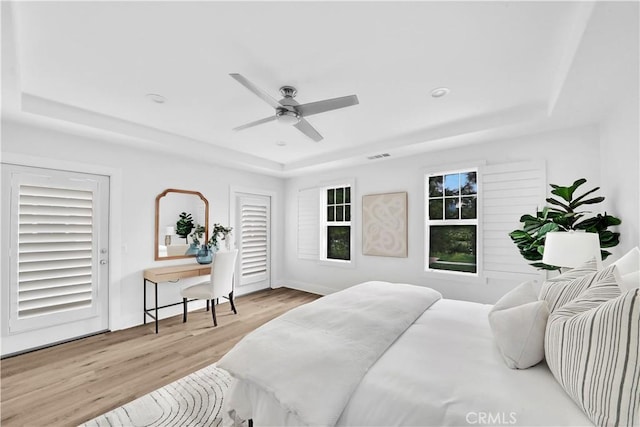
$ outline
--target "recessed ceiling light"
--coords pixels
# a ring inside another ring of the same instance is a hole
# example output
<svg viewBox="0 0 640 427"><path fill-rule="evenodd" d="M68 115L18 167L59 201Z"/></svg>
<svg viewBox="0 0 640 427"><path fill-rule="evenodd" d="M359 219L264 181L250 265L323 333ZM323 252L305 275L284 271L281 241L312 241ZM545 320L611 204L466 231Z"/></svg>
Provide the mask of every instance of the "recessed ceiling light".
<svg viewBox="0 0 640 427"><path fill-rule="evenodd" d="M166 102L166 98L163 96L158 94L154 94L150 93L150 94L145 95L146 97L155 103L161 104Z"/></svg>
<svg viewBox="0 0 640 427"><path fill-rule="evenodd" d="M435 98L438 98L443 97L449 93L450 91L448 88L444 87L438 87L440 88L436 88L431 91L431 96Z"/></svg>
<svg viewBox="0 0 640 427"><path fill-rule="evenodd" d="M278 146L283 147L287 145L288 144L284 141L277 141L276 144Z"/></svg>

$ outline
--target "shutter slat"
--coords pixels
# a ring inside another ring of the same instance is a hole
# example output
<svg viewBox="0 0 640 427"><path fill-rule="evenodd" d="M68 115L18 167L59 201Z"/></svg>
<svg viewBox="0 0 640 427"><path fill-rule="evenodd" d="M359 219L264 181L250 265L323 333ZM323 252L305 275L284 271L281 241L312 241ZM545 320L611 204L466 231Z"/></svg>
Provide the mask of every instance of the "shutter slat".
<svg viewBox="0 0 640 427"><path fill-rule="evenodd" d="M74 208L47 206L46 205L40 206L31 206L27 205L23 206L21 204L20 209L20 215L49 215L68 216L92 217L92 210L83 208Z"/></svg>
<svg viewBox="0 0 640 427"><path fill-rule="evenodd" d="M91 242L93 237L91 233L43 233L39 233L19 234L19 244L26 243L40 243L63 242Z"/></svg>
<svg viewBox="0 0 640 427"><path fill-rule="evenodd" d="M81 251L61 251L57 252L53 251L37 252L36 251L30 252L21 253L19 261L21 263L45 261L59 260L70 259L78 259L91 258L92 254L91 250L83 250Z"/></svg>
<svg viewBox="0 0 640 427"><path fill-rule="evenodd" d="M20 298L21 302L43 300L54 297L69 296L91 292L91 282L60 287L39 289L35 290L23 291L20 292Z"/></svg>
<svg viewBox="0 0 640 427"><path fill-rule="evenodd" d="M55 197L69 199L92 200L93 196L91 192L87 191L72 189L26 185L20 185L20 196L30 196Z"/></svg>
<svg viewBox="0 0 640 427"><path fill-rule="evenodd" d="M28 282L36 280L54 279L58 278L71 277L75 277L90 274L91 272L91 266L87 267L81 267L64 269L54 270L45 270L24 272L19 274L19 278L20 282Z"/></svg>
<svg viewBox="0 0 640 427"><path fill-rule="evenodd" d="M27 291L52 288L75 285L85 283L90 283L92 276L89 274L85 275L81 275L70 277L65 277L50 279L40 280L36 280L28 282L23 282L21 286L20 291Z"/></svg>
<svg viewBox="0 0 640 427"><path fill-rule="evenodd" d="M69 224L84 225L92 223L92 217L72 216L50 215L24 214L24 213L19 216L19 224Z"/></svg>
<svg viewBox="0 0 640 427"><path fill-rule="evenodd" d="M80 294L63 295L30 301L21 301L19 304L19 311L27 310L51 308L72 303L78 303L82 302L91 304L91 292L78 293Z"/></svg>

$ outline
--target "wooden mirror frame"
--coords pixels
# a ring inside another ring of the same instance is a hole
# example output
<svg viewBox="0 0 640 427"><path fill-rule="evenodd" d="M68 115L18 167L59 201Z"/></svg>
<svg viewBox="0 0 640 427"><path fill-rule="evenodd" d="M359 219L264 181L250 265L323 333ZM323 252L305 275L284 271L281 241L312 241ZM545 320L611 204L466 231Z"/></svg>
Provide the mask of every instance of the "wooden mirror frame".
<svg viewBox="0 0 640 427"><path fill-rule="evenodd" d="M154 257L156 261L190 258L196 257L193 255L188 255L168 256L160 257L159 252L159 232L160 200L169 193L191 194L200 198L204 202L205 212L204 211L205 219L204 228L205 226L204 241L208 241L208 232L209 206L208 201L200 192L187 190L175 189L166 189L155 198L155 224L154 247Z"/></svg>

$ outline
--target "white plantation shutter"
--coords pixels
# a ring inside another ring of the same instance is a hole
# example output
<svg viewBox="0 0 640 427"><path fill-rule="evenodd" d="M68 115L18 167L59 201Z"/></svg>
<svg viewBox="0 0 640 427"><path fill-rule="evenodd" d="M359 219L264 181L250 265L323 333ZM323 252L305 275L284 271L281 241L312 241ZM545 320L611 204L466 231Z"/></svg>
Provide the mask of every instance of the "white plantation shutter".
<svg viewBox="0 0 640 427"><path fill-rule="evenodd" d="M11 343L7 348L29 348L108 329L108 178L103 176L45 169L3 165L3 179L9 207L5 212L9 219L6 223L9 236L7 249L8 261L7 288L3 293L8 304L4 305L8 327L4 339L10 338Z"/></svg>
<svg viewBox="0 0 640 427"><path fill-rule="evenodd" d="M241 254L240 265L241 283L245 284L264 279L268 272L268 224L269 218L268 211L268 207L263 204L251 203L246 200L241 203Z"/></svg>
<svg viewBox="0 0 640 427"><path fill-rule="evenodd" d="M93 195L91 191L57 188L29 185L19 185L18 249L17 306L17 315L18 319L91 306L93 297L92 288L92 267Z"/></svg>
<svg viewBox="0 0 640 427"><path fill-rule="evenodd" d="M526 161L485 166L481 175L482 179L483 203L483 268L486 278L506 278L522 281L540 278L542 273L533 267L520 255L517 247L508 236L510 232L523 226L518 219L524 214L535 215L536 208L545 206L546 182L546 173L544 161Z"/></svg>
<svg viewBox="0 0 640 427"><path fill-rule="evenodd" d="M319 259L319 239L320 213L319 188L312 188L310 189L300 190L298 194L298 258L303 259Z"/></svg>

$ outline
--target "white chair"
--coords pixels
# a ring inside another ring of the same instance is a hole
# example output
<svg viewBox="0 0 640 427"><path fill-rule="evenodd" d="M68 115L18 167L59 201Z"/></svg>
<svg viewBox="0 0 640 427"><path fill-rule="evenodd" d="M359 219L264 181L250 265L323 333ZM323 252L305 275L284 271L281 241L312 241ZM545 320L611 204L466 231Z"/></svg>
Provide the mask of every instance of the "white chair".
<svg viewBox="0 0 640 427"><path fill-rule="evenodd" d="M209 281L190 286L181 290L181 295L183 298L183 322L187 322L187 302L188 298L195 299L207 299L207 311L209 307L209 301L211 301L211 309L214 326L217 326L217 322L215 310L215 300L221 297L228 298L233 312L237 314L234 302L234 278L235 266L238 251L237 249L227 252L216 252L212 266L211 277Z"/></svg>

